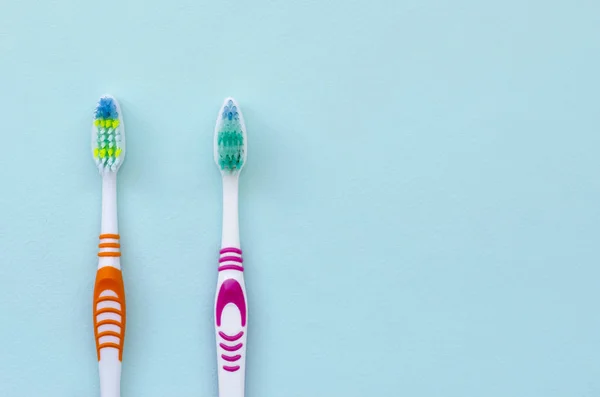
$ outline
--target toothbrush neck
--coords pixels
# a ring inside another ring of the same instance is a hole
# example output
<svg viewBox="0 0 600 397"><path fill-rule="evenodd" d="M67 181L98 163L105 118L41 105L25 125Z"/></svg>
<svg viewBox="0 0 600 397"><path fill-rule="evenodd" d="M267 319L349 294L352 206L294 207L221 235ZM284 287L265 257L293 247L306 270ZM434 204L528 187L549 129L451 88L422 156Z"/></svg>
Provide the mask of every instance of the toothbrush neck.
<svg viewBox="0 0 600 397"><path fill-rule="evenodd" d="M238 191L239 173L233 174L223 174L223 213L222 236L222 247L235 247L240 248L240 246L238 212Z"/></svg>
<svg viewBox="0 0 600 397"><path fill-rule="evenodd" d="M117 207L117 193L116 172L105 172L102 176L102 207L101 230L101 234L118 234Z"/></svg>

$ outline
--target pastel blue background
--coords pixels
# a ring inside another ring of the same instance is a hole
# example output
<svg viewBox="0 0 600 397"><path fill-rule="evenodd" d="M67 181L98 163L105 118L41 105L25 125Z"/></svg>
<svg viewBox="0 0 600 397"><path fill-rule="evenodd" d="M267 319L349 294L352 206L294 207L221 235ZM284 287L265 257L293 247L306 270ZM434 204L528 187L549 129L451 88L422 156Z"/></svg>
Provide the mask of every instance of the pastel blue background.
<svg viewBox="0 0 600 397"><path fill-rule="evenodd" d="M220 179L212 158L212 128L224 96L233 95L241 104L248 125L249 156L241 181L241 227L251 314L248 347L247 397L413 396L476 397L600 397L599 177L600 6L597 1L358 0L150 1L3 0L0 10L0 114L2 137L0 215L0 319L0 395L4 397L99 396L91 318L91 296L95 273L101 185L89 152L91 113L98 96L108 91L120 100L124 113L129 149L120 177L119 206L128 307L128 326L122 386L124 397L217 396L212 310L221 224Z"/></svg>

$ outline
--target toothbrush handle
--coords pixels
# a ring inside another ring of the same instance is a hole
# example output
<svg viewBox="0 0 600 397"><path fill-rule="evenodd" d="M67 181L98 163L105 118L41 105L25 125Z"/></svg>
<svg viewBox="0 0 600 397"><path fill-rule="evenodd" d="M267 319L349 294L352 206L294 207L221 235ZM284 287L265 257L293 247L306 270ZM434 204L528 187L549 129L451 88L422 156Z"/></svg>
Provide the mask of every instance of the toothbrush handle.
<svg viewBox="0 0 600 397"><path fill-rule="evenodd" d="M100 251L98 255L100 264L96 277L93 299L93 315L94 333L99 364L99 369L101 397L120 397L120 389L121 366L126 323L126 310L124 286L119 260L120 254L119 235L105 234L100 236L101 241L99 245Z"/></svg>
<svg viewBox="0 0 600 397"><path fill-rule="evenodd" d="M243 397L244 393L247 327L247 306L242 261L242 251L236 247L226 247L220 251L219 272L215 302L215 321L219 390L219 397Z"/></svg>

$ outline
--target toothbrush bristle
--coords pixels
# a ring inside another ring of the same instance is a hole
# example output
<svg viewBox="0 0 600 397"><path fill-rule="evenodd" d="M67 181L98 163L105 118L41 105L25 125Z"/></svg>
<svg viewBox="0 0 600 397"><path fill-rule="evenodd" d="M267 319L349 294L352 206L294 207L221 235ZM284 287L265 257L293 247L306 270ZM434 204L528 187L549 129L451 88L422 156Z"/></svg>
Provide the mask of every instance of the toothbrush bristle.
<svg viewBox="0 0 600 397"><path fill-rule="evenodd" d="M245 128L242 115L238 106L232 98L226 100L222 108L217 122L215 140L215 160L220 169L224 172L230 173L239 172L245 163L246 153L246 145Z"/></svg>
<svg viewBox="0 0 600 397"><path fill-rule="evenodd" d="M112 96L104 96L99 99L96 107L93 125L92 144L93 157L100 172L116 172L123 161L124 153L124 138L122 120L117 102Z"/></svg>

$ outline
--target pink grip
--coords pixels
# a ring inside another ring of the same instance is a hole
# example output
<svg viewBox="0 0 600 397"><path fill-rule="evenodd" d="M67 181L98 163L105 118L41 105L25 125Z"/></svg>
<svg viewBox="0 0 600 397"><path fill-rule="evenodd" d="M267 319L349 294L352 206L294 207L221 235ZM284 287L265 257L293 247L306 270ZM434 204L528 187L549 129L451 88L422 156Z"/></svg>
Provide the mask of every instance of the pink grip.
<svg viewBox="0 0 600 397"><path fill-rule="evenodd" d="M227 304L231 303L238 307L241 317L241 325L243 328L246 324L246 305L243 291L240 284L235 279L227 279L222 284L218 294L216 308L216 320L217 326L221 326L221 318L223 310Z"/></svg>
<svg viewBox="0 0 600 397"><path fill-rule="evenodd" d="M240 313L241 327L246 327L247 315L246 302L244 292L240 283L233 278L227 278L221 285L217 294L215 313L215 321L217 327L221 327L223 311L228 304L234 304ZM236 343L244 334L243 330L233 335L229 335L219 329L218 335L223 343L219 343L219 346L226 354L221 354L221 358L229 363L229 365L222 365L224 370L230 372L235 372L239 370L241 366L234 364L243 357L241 354L232 353L243 348L243 342ZM230 247L221 249L219 263L219 272L228 270L244 272L243 266L242 251L234 247Z"/></svg>

